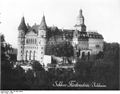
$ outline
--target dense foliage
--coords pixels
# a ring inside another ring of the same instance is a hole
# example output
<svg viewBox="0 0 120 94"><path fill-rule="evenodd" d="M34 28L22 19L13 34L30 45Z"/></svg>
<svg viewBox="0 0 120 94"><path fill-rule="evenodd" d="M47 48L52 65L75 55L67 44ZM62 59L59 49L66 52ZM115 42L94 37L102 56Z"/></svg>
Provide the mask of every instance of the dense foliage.
<svg viewBox="0 0 120 94"><path fill-rule="evenodd" d="M72 55L74 54L73 47L70 42L66 41L64 41L58 44L47 44L47 47L49 47L49 49L47 49L46 54L53 55L61 57L69 57L74 56Z"/></svg>

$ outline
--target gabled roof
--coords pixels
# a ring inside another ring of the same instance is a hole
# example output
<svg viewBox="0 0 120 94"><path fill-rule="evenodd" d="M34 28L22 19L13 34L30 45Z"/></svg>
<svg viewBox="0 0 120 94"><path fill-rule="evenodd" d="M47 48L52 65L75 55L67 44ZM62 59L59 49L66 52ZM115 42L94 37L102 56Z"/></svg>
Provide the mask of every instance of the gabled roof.
<svg viewBox="0 0 120 94"><path fill-rule="evenodd" d="M26 36L36 36L37 35L35 31L34 30L30 30L32 31L27 32Z"/></svg>
<svg viewBox="0 0 120 94"><path fill-rule="evenodd" d="M40 30L46 30L47 29L47 25L45 20L45 16L43 15L41 23L39 27Z"/></svg>
<svg viewBox="0 0 120 94"><path fill-rule="evenodd" d="M34 24L32 27L32 29L36 32L34 33L38 33L38 30L40 25Z"/></svg>
<svg viewBox="0 0 120 94"><path fill-rule="evenodd" d="M26 26L24 17L22 17L21 22L18 28L18 30L24 30L26 33L27 30L27 26Z"/></svg>

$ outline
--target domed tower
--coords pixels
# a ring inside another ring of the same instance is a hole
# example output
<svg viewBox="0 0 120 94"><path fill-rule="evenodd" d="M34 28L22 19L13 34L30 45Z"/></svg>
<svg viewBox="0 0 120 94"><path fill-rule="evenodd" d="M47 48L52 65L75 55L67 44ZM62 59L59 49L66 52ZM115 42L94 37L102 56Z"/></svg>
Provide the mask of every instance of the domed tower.
<svg viewBox="0 0 120 94"><path fill-rule="evenodd" d="M45 52L46 40L46 39L47 25L45 20L45 16L43 15L41 23L38 29L38 51L37 60L39 60L41 64L43 64L43 60Z"/></svg>
<svg viewBox="0 0 120 94"><path fill-rule="evenodd" d="M82 32L86 31L86 27L84 23L84 17L81 9L80 8L79 14L77 18L77 22L75 26L74 25L75 29L76 29Z"/></svg>
<svg viewBox="0 0 120 94"><path fill-rule="evenodd" d="M25 39L25 35L27 31L27 26L26 26L24 17L22 17L21 22L18 28L19 33L18 38L18 49L17 60L20 60L18 61L23 60L24 60L23 56L24 58L24 51Z"/></svg>

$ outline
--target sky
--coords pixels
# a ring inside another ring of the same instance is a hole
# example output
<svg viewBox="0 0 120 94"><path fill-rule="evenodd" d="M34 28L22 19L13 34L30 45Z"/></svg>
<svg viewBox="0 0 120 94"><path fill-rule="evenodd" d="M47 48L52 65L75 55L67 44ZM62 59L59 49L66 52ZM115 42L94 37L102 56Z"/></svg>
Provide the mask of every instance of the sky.
<svg viewBox="0 0 120 94"><path fill-rule="evenodd" d="M103 35L105 41L108 42L116 42L120 43L120 0L0 0L0 22L1 20L0 29L0 33L4 34L6 42L10 43L13 47L17 47L18 27L23 16L25 17L25 22L30 24L29 25L31 26L35 24L40 24L43 14L45 15L47 26L56 26L59 28L69 29L73 29L75 24L76 24L76 18L78 15L80 9L82 9L85 20L85 24L87 27L87 31L96 31Z"/></svg>

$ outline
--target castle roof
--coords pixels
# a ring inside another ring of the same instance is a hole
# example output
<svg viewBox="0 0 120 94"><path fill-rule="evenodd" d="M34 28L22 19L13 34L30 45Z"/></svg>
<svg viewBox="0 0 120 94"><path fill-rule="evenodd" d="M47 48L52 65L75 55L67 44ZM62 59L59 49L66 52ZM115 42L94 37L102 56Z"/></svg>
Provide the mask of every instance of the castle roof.
<svg viewBox="0 0 120 94"><path fill-rule="evenodd" d="M26 26L24 17L22 17L20 25L19 24L18 30L22 30L27 31L27 26Z"/></svg>
<svg viewBox="0 0 120 94"><path fill-rule="evenodd" d="M51 31L57 31L58 29L58 27L56 26L52 26L51 29Z"/></svg>
<svg viewBox="0 0 120 94"><path fill-rule="evenodd" d="M81 40L88 40L88 37L87 32L78 32L79 36L78 39Z"/></svg>
<svg viewBox="0 0 120 94"><path fill-rule="evenodd" d="M35 25L32 26L32 29L37 33L38 33L38 29L40 25L35 24Z"/></svg>
<svg viewBox="0 0 120 94"><path fill-rule="evenodd" d="M87 32L89 38L99 39L103 39L103 36L97 32Z"/></svg>
<svg viewBox="0 0 120 94"><path fill-rule="evenodd" d="M41 23L39 27L39 29L44 30L48 29L47 28L47 25L45 20L45 16L43 15Z"/></svg>

